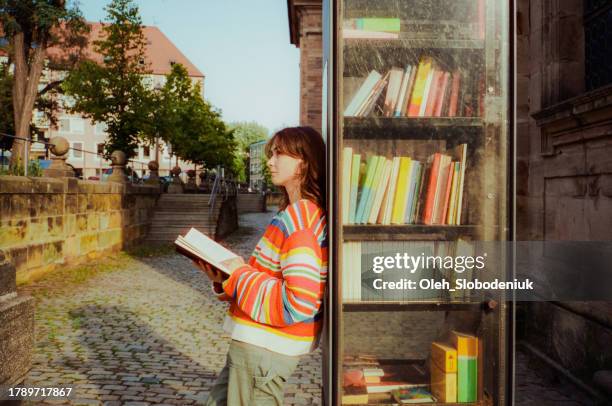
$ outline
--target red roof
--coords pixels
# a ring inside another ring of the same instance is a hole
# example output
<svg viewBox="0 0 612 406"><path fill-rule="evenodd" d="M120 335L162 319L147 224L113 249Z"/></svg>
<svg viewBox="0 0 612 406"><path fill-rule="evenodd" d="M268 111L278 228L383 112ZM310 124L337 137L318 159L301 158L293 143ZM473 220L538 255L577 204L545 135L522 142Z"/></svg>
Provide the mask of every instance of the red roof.
<svg viewBox="0 0 612 406"><path fill-rule="evenodd" d="M157 27L151 26L143 26L143 32L146 43L145 56L147 68L151 73L163 75L170 73L171 69L171 63L180 63L186 68L189 76L194 77L204 77L204 74L168 39ZM86 57L100 63L103 61L102 56L94 51L94 46L93 42L100 39L103 35L103 26L101 23L89 22L91 28L87 50L85 52ZM47 49L47 53L51 55L57 55L61 50L56 47Z"/></svg>

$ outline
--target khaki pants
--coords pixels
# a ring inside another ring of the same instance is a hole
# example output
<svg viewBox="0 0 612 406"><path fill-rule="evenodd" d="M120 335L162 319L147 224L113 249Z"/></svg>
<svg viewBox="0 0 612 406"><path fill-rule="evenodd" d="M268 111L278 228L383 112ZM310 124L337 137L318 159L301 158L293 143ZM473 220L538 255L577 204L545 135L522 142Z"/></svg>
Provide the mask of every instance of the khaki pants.
<svg viewBox="0 0 612 406"><path fill-rule="evenodd" d="M232 340L228 354L226 364L220 373L205 405L212 406L265 406L269 405L282 406L284 385L296 368L299 360L299 356L288 356L246 343Z"/></svg>

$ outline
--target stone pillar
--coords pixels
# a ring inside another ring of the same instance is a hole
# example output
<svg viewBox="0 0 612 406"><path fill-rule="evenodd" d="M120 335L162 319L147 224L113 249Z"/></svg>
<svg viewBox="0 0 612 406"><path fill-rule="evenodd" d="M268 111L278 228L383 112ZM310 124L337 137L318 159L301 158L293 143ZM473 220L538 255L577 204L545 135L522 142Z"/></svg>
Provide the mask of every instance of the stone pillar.
<svg viewBox="0 0 612 406"><path fill-rule="evenodd" d="M66 163L67 156L66 155L69 149L69 144L65 137L53 137L50 141L51 145L50 150L53 155L52 158L52 162L48 168L43 171L43 176L48 177L74 177L74 172Z"/></svg>
<svg viewBox="0 0 612 406"><path fill-rule="evenodd" d="M184 185L182 181L179 176L182 170L179 166L175 166L171 171L172 181L169 186L168 189L168 193L176 194L183 193L184 191Z"/></svg>
<svg viewBox="0 0 612 406"><path fill-rule="evenodd" d="M31 367L34 344L34 302L31 297L16 295L16 272L14 266L6 260L4 255L0 250L0 387L11 386L22 383Z"/></svg>
<svg viewBox="0 0 612 406"><path fill-rule="evenodd" d="M159 165L157 161L151 161L148 163L149 173L149 177L146 182L146 184L155 185L160 185L158 169L159 171Z"/></svg>
<svg viewBox="0 0 612 406"><path fill-rule="evenodd" d="M188 179L184 189L186 193L196 193L198 188L196 182L196 171L194 170L188 170L186 173L188 177Z"/></svg>
<svg viewBox="0 0 612 406"><path fill-rule="evenodd" d="M291 42L300 48L300 125L311 126L321 133L322 119L322 0L306 0L304 1L289 1L289 7Z"/></svg>
<svg viewBox="0 0 612 406"><path fill-rule="evenodd" d="M108 178L108 182L113 182L125 184L128 183L128 179L125 173L125 167L127 160L125 153L122 151L117 150L111 154L112 170L112 174Z"/></svg>

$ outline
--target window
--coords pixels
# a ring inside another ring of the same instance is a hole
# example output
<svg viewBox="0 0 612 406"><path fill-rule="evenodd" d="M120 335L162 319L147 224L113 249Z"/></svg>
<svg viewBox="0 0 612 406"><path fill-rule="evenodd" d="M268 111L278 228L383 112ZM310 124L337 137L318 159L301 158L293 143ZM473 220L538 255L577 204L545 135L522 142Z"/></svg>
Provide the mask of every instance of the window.
<svg viewBox="0 0 612 406"><path fill-rule="evenodd" d="M70 132L70 119L68 118L63 118L59 120L59 128L60 132Z"/></svg>
<svg viewBox="0 0 612 406"><path fill-rule="evenodd" d="M71 128L71 132L76 133L80 133L80 134L84 133L84 120L81 118L71 118L71 125L70 123Z"/></svg>
<svg viewBox="0 0 612 406"><path fill-rule="evenodd" d="M82 153L83 147L83 143L81 142L73 142L72 145L72 157L75 158L82 158L83 156L83 151Z"/></svg>
<svg viewBox="0 0 612 406"><path fill-rule="evenodd" d="M609 61L609 58L612 53L612 23L612 3L608 0L585 0L584 5L585 56L586 90L593 90L606 85L612 83L612 65Z"/></svg>
<svg viewBox="0 0 612 406"><path fill-rule="evenodd" d="M104 154L104 144L102 143L98 143L97 146L97 154L100 156Z"/></svg>
<svg viewBox="0 0 612 406"><path fill-rule="evenodd" d="M99 122L95 124L95 133L98 134L105 134L107 130L108 127L107 127L106 123L102 122Z"/></svg>
<svg viewBox="0 0 612 406"><path fill-rule="evenodd" d="M150 156L150 147L148 146L143 146L143 158L149 158Z"/></svg>

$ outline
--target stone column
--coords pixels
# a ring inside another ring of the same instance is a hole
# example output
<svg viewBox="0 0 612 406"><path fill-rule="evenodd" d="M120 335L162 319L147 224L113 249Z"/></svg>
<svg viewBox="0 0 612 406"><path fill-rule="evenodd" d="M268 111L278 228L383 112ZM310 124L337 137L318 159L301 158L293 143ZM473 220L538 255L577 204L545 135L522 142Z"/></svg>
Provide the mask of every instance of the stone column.
<svg viewBox="0 0 612 406"><path fill-rule="evenodd" d="M122 151L117 150L111 154L112 170L112 174L108 178L108 182L113 182L125 184L129 182L125 173L125 167L127 160L125 153Z"/></svg>
<svg viewBox="0 0 612 406"><path fill-rule="evenodd" d="M159 171L159 165L157 161L151 161L148 163L149 173L149 177L146 181L146 184L155 185L160 185L159 176L158 169Z"/></svg>
<svg viewBox="0 0 612 406"><path fill-rule="evenodd" d="M74 171L66 163L67 156L66 155L69 149L69 144L65 137L53 137L50 141L51 145L50 150L53 155L52 158L52 162L48 168L43 171L43 175L46 177L74 177Z"/></svg>
<svg viewBox="0 0 612 406"><path fill-rule="evenodd" d="M175 166L171 171L172 179L172 181L168 188L168 193L175 194L179 194L184 192L184 185L182 181L179 176L182 170L179 166Z"/></svg>
<svg viewBox="0 0 612 406"><path fill-rule="evenodd" d="M34 343L34 302L30 296L18 296L16 292L16 272L14 267L5 257L0 250L0 386L12 386L23 382L31 367Z"/></svg>

